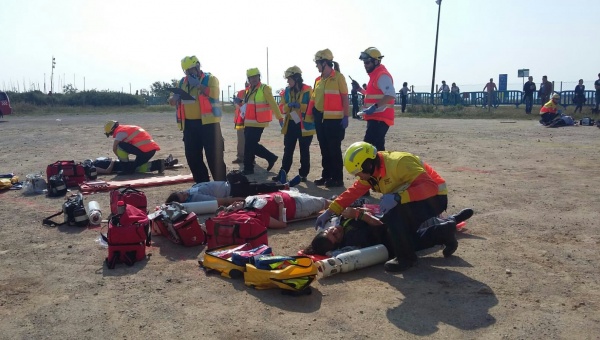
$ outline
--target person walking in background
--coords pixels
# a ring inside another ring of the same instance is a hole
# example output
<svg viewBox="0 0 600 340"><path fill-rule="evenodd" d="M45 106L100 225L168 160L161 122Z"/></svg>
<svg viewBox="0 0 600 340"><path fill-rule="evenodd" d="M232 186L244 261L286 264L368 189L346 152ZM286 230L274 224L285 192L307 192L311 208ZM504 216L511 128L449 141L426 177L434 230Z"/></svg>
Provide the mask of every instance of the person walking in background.
<svg viewBox="0 0 600 340"><path fill-rule="evenodd" d="M533 94L536 90L536 85L533 81L533 77L529 76L527 81L523 86L523 99L525 103L525 110L526 114L531 114L532 110L533 102Z"/></svg>
<svg viewBox="0 0 600 340"><path fill-rule="evenodd" d="M586 101L585 94L585 85L583 85L583 79L580 79L578 85L575 87L573 101L576 106L574 113L577 113L577 109L581 114L583 105Z"/></svg>
<svg viewBox="0 0 600 340"><path fill-rule="evenodd" d="M402 87L399 93L400 93L401 99L401 112L404 113L406 108L407 102L407 98L408 92L411 92L407 85L407 82L404 82Z"/></svg>
<svg viewBox="0 0 600 340"><path fill-rule="evenodd" d="M541 100L540 104L543 105L548 102L553 91L553 87L552 83L547 80L547 76L544 75L542 78L542 82L540 85L539 93L540 99Z"/></svg>
<svg viewBox="0 0 600 340"><path fill-rule="evenodd" d="M450 92L452 103L454 105L456 105L460 103L460 88L453 82L450 90L451 94Z"/></svg>
<svg viewBox="0 0 600 340"><path fill-rule="evenodd" d="M446 83L444 79L442 82L442 84L438 90L438 93L441 92L442 100L442 102L444 106L448 105L448 100L450 92L450 88Z"/></svg>
<svg viewBox="0 0 600 340"><path fill-rule="evenodd" d="M239 91L233 99L235 107L234 120L234 126L236 130L237 138L236 159L231 163L236 164L243 163L244 159L244 149L245 145L244 130L244 118L241 112L241 108L244 102L245 95L249 87L249 84L246 80L245 84L245 88Z"/></svg>
<svg viewBox="0 0 600 340"><path fill-rule="evenodd" d="M244 106L241 110L244 115L244 134L245 138L244 159L244 168L243 172L245 175L254 174L254 166L255 156L266 159L268 163L266 170L270 171L276 162L278 157L259 143L265 127L268 127L274 112L279 122L280 126L283 126L283 117L277 104L273 96L271 87L261 83L261 75L258 68L251 68L247 70L247 76L250 87L246 92L244 99Z"/></svg>
<svg viewBox="0 0 600 340"><path fill-rule="evenodd" d="M300 165L299 174L302 182L306 182L310 169L310 152L309 147L316 132L312 114L308 118L306 113L312 92L312 88L303 83L302 72L300 68L296 66L292 66L285 71L284 76L288 84L281 99L280 104L283 108L283 112L285 119L281 132L284 136L284 151L281 168L287 175L290 171L297 142L299 144L300 152ZM281 170L279 175L272 179L281 181Z"/></svg>
<svg viewBox="0 0 600 340"><path fill-rule="evenodd" d="M598 79L594 82L595 92L595 107L593 111L595 114L599 113L600 101L600 72L598 75Z"/></svg>
<svg viewBox="0 0 600 340"><path fill-rule="evenodd" d="M395 90L392 76L380 61L384 57L378 49L374 47L369 47L359 55L359 59L363 61L365 69L369 76L369 82L366 90L363 90L365 95L365 102L363 112L363 119L367 121L367 128L364 136L363 141L374 145L379 150L385 150L385 138L390 126L394 125L394 116ZM352 82L353 89L359 90L360 88L357 82Z"/></svg>
<svg viewBox="0 0 600 340"><path fill-rule="evenodd" d="M315 185L330 187L343 187L343 164L341 143L345 137L345 130L348 126L349 114L348 87L344 76L340 71L338 63L333 61L333 54L328 48L316 52L314 59L317 68L321 75L316 78L313 93L307 114L313 118L322 158L321 162L322 168L321 177L314 181Z"/></svg>
<svg viewBox="0 0 600 340"><path fill-rule="evenodd" d="M357 119L361 118L356 114L359 112L358 90L352 89L351 92L352 113L352 118Z"/></svg>
<svg viewBox="0 0 600 340"><path fill-rule="evenodd" d="M172 94L168 101L170 105L177 107L177 120L179 127L183 132L183 137L186 159L196 183L205 182L210 180L207 168L203 161L203 152L205 152L208 166L214 180L223 181L226 175L226 167L224 161L224 141L221 131L220 122L222 114L221 108L217 105L220 93L218 80L214 75L201 71L201 65L196 56L186 56L181 61L181 66L186 76L177 83L179 88L192 96L195 100L182 100L178 94Z"/></svg>
<svg viewBox="0 0 600 340"><path fill-rule="evenodd" d="M484 86L483 91L486 91L487 95L487 104L489 108L491 108L493 103L493 97L495 93L493 92L497 91L497 87L495 83L493 82L493 78L490 78L490 81Z"/></svg>

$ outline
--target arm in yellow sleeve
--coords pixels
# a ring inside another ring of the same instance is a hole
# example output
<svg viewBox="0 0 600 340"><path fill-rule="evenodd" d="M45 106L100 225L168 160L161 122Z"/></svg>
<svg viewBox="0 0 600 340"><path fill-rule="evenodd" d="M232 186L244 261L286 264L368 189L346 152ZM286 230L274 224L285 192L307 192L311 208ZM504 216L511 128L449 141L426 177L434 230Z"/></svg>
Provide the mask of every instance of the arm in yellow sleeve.
<svg viewBox="0 0 600 340"><path fill-rule="evenodd" d="M219 82L218 78L214 76L211 74L208 84L208 86L203 92L203 94L217 101L219 100L220 94Z"/></svg>

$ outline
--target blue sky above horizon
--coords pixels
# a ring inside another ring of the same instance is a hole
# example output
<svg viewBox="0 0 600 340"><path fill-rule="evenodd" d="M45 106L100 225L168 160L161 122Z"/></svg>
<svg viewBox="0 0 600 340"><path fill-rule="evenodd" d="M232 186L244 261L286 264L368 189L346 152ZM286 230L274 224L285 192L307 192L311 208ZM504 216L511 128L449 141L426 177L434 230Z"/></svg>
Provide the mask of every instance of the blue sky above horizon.
<svg viewBox="0 0 600 340"><path fill-rule="evenodd" d="M432 0L308 0L294 2L270 0L172 1L136 0L124 1L28 0L3 0L0 7L0 88L39 86L43 92L45 73L46 91L50 89L51 57L56 57L54 88L70 83L80 90L89 89L124 91L146 89L155 81L166 81L183 76L179 62L185 55L196 55L203 65L202 69L217 75L226 97L243 86L246 68L257 67L261 70L263 82L267 83L267 47L268 51L268 82L275 90L286 86L283 73L288 66L297 65L302 69L305 82L311 85L318 74L312 59L317 50L330 48L343 73L361 82L367 82L368 77L358 56L368 46L378 47L385 57L383 62L392 74L397 88L405 81L419 92L429 92L431 85L438 5ZM456 82L463 91L481 90L491 76L497 82L499 73L507 73L509 89L519 89L522 81L517 75L517 69L528 68L536 83L545 75L558 86L562 80L564 89L571 90L581 77L590 91L600 69L600 47L598 40L600 1L596 0L528 0L479 1L471 0L442 0L436 76L436 84Z"/></svg>

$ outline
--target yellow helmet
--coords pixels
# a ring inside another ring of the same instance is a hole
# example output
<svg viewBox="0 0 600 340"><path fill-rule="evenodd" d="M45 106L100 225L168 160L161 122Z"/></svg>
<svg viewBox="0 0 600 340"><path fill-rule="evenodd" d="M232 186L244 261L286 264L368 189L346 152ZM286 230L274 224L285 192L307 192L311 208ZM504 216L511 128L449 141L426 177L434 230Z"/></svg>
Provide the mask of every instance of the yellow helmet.
<svg viewBox="0 0 600 340"><path fill-rule="evenodd" d="M293 65L295 66L290 67L285 71L284 75L284 79L286 79L296 74L302 74L302 73L301 69L297 66Z"/></svg>
<svg viewBox="0 0 600 340"><path fill-rule="evenodd" d="M199 61L196 56L185 56L181 61L181 66L184 72L189 69L195 67L201 68L200 67L201 65Z"/></svg>
<svg viewBox="0 0 600 340"><path fill-rule="evenodd" d="M118 121L110 120L112 121L107 121L104 126L104 132L108 139L108 137L114 132L115 128L119 125Z"/></svg>
<svg viewBox="0 0 600 340"><path fill-rule="evenodd" d="M324 49L317 52L316 53L313 61L317 62L318 61L323 60L327 60L331 61L333 60L333 56L332 52L328 49Z"/></svg>
<svg viewBox="0 0 600 340"><path fill-rule="evenodd" d="M253 76L260 75L260 72L258 68L252 68L248 69L246 73L247 73L247 77L251 77Z"/></svg>
<svg viewBox="0 0 600 340"><path fill-rule="evenodd" d="M372 59L380 60L384 57L378 49L374 47L370 47L365 50L366 51L361 52L359 59L365 61L363 60Z"/></svg>
<svg viewBox="0 0 600 340"><path fill-rule="evenodd" d="M377 149L373 145L366 142L356 142L349 146L344 155L344 165L347 171L353 175L355 175L363 170L362 166L365 160L370 159L376 159Z"/></svg>
<svg viewBox="0 0 600 340"><path fill-rule="evenodd" d="M552 99L560 99L560 94L556 93L552 96Z"/></svg>

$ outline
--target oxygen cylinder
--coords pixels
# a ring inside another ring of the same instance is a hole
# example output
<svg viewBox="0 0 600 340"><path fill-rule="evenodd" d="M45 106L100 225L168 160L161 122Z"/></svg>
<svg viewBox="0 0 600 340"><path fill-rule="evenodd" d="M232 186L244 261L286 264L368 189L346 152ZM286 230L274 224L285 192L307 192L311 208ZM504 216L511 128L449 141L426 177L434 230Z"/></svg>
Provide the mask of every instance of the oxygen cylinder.
<svg viewBox="0 0 600 340"><path fill-rule="evenodd" d="M99 204L97 201L90 201L88 204L88 214L91 226L92 225L100 225L102 220L102 215Z"/></svg>
<svg viewBox="0 0 600 340"><path fill-rule="evenodd" d="M182 205L186 211L191 212L193 212L198 215L213 213L218 209L218 204L216 200L215 201L193 202L186 203L182 203Z"/></svg>
<svg viewBox="0 0 600 340"><path fill-rule="evenodd" d="M317 262L318 271L320 278L331 276L338 273L348 272L384 262L388 259L388 253L387 249L383 244L377 245L348 252L343 253L337 256L323 260Z"/></svg>

